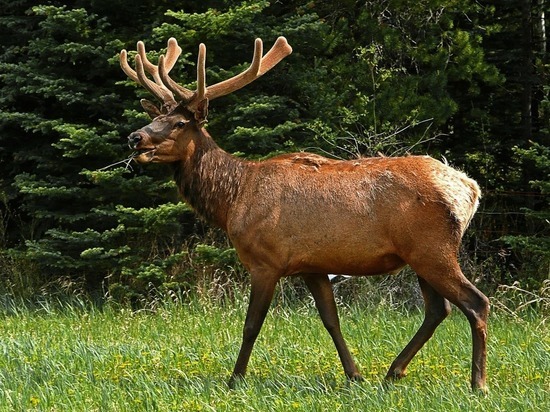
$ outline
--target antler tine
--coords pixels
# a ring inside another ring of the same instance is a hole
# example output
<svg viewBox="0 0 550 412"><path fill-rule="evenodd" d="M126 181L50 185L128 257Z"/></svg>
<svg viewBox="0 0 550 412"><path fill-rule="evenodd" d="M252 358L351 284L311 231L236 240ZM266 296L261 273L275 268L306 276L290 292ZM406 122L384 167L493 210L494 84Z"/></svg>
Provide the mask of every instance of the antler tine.
<svg viewBox="0 0 550 412"><path fill-rule="evenodd" d="M253 61L247 70L231 78L211 86L206 89L206 96L211 100L226 95L243 87L255 80L271 69L285 57L292 53L292 48L284 37L279 37L273 46L265 56L261 57L263 52L263 44L261 39L256 39L255 44Z"/></svg>
<svg viewBox="0 0 550 412"><path fill-rule="evenodd" d="M280 62L284 58L292 53L292 47L288 43L285 37L279 36L276 41L272 47L264 57L262 58L260 72L258 73L258 77L261 76L271 69Z"/></svg>
<svg viewBox="0 0 550 412"><path fill-rule="evenodd" d="M141 85L166 105L170 106L175 104L174 96L170 90L166 88L159 76L158 67L154 65L147 59L145 49L144 43L140 41L137 45L138 53L135 57L136 70L135 71L129 66L127 56L127 50L122 50L120 54L120 63L123 70L128 76L130 78ZM147 78L145 70L153 76L154 82Z"/></svg>
<svg viewBox="0 0 550 412"><path fill-rule="evenodd" d="M148 79L145 73L145 65L140 55L136 55L135 59L137 75L141 85L154 95L165 104L171 105L176 103L171 92L161 84L158 84Z"/></svg>
<svg viewBox="0 0 550 412"><path fill-rule="evenodd" d="M136 72L129 66L127 58L127 52L124 48L120 53L120 64L122 69L128 77L138 84L140 83Z"/></svg>
<svg viewBox="0 0 550 412"><path fill-rule="evenodd" d="M140 40L137 45L138 55L136 58L136 69L138 69L137 62L137 57L139 56L141 60L142 66L138 66L141 68L143 67L148 73L152 75L155 82L154 83L147 79L143 70L137 70L138 76L142 82L146 82L148 85L148 89L155 95L160 98L163 102L172 104L175 103L173 93L165 86L160 77L159 72L159 68L150 62L147 57L144 43ZM172 68L175 63L174 56L170 55L170 59L174 61L171 62ZM169 50L170 54L173 54L174 50ZM179 57L178 54L175 58ZM141 73L144 76L140 76Z"/></svg>
<svg viewBox="0 0 550 412"><path fill-rule="evenodd" d="M149 61L147 57L144 43L142 41L138 41L137 46L138 55L140 56L143 66L148 73L152 75L156 83L160 82L160 78L158 76L158 68Z"/></svg>
<svg viewBox="0 0 550 412"><path fill-rule="evenodd" d="M206 50L206 46L202 42L199 46L199 49L197 65L197 83L196 98L194 99L198 102L202 101L206 95L206 79L205 81L206 73L205 68Z"/></svg>
<svg viewBox="0 0 550 412"><path fill-rule="evenodd" d="M168 73L173 67L177 59L181 53L181 49L178 44L176 38L170 38L168 41L168 46L166 56L162 55L159 58L159 75L162 81L166 86L170 90L180 99L185 102L187 102L191 100L195 94L194 92L180 85L169 77Z"/></svg>
<svg viewBox="0 0 550 412"><path fill-rule="evenodd" d="M176 39L172 37L168 40L167 45L167 51L165 57L166 60L164 64L167 71L168 72L173 68L177 60L181 54L183 50L179 46Z"/></svg>

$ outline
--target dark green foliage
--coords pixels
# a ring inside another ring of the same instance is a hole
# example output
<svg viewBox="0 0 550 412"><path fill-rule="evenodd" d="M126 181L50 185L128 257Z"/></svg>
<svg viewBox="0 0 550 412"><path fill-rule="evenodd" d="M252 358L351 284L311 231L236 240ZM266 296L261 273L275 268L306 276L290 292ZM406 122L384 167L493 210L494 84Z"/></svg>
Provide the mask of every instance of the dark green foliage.
<svg viewBox="0 0 550 412"><path fill-rule="evenodd" d="M488 281L501 282L519 280L535 287L548 276L548 142L550 117L548 79L548 58L539 42L526 43L521 35L541 11L526 1L423 0L415 2L400 0L358 2L338 0L267 2L235 0L117 2L116 8L106 0L75 1L71 6L58 2L0 1L0 270L5 284L25 289L21 278L35 278L24 285L56 283L63 279L84 280L92 291L105 287L118 299L138 299L150 293L188 287L196 282L197 273L242 272L241 268L228 270L238 259L224 242L213 245L187 206L180 202L168 167L105 167L129 156L124 137L149 121L137 102L148 93L125 78L116 59L120 49L134 50L136 41L143 39L154 61L169 37L176 37L184 51L173 71L175 79L193 88L198 42L207 44L207 83L212 84L242 71L251 60L254 38L262 37L266 51L280 34L286 36L295 51L274 70L248 87L211 103L208 130L220 145L229 152L253 158L302 149L347 158L360 155L422 153L445 157L479 181L486 195L465 249L482 268L499 261ZM533 40L541 34L533 25Z"/></svg>
<svg viewBox="0 0 550 412"><path fill-rule="evenodd" d="M550 147L534 143L527 149L514 148L519 160L524 168L531 167L541 172L537 180L529 181L530 185L535 195L535 199L531 201L531 205L525 205L521 209L532 232L529 234L511 235L506 236L502 239L510 244L520 260L523 264L524 275L521 280L529 288L538 288L544 280L549 278L550 272L550 173Z"/></svg>
<svg viewBox="0 0 550 412"><path fill-rule="evenodd" d="M3 221L7 251L3 253L4 259L29 260L38 265L41 278L50 283L63 278L84 279L89 287L96 290L107 277L110 283L116 283L118 278L138 269L146 261L160 270L175 265L181 257L173 245L184 239L182 221L193 219L187 207L176 201L175 186L152 174L148 176L126 170L122 167L99 171L102 167L128 156L123 137L132 129L145 121L140 113L124 111L134 105L134 96L124 99L124 91L116 84L122 77L112 58L123 45L106 19L84 9L50 6L37 6L28 11L37 21L30 29L29 40L23 47L8 47L0 63L0 74L3 86L0 141L2 146L2 164L7 166L1 180L6 209ZM155 270L142 271L140 291L163 282Z"/></svg>

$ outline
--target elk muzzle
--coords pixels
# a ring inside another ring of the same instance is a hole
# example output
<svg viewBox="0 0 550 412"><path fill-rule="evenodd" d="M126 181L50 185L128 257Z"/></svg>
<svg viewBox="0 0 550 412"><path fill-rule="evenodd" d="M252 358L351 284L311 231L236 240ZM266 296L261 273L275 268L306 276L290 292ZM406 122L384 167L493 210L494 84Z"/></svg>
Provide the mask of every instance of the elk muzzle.
<svg viewBox="0 0 550 412"><path fill-rule="evenodd" d="M137 149L138 144L140 143L143 138L143 136L138 132L132 132L128 137L128 144L131 149Z"/></svg>

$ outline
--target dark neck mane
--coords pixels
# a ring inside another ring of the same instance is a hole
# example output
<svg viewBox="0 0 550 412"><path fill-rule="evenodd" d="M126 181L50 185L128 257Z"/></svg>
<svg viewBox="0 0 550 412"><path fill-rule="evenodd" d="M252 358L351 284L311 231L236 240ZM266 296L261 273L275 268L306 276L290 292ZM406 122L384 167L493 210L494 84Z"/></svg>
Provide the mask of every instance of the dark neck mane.
<svg viewBox="0 0 550 412"><path fill-rule="evenodd" d="M182 195L186 201L203 219L220 227L225 230L227 223L227 214L238 193L242 176L247 163L233 156L220 149L207 133L201 128L201 135L197 141L200 142L189 160L176 163L174 178Z"/></svg>

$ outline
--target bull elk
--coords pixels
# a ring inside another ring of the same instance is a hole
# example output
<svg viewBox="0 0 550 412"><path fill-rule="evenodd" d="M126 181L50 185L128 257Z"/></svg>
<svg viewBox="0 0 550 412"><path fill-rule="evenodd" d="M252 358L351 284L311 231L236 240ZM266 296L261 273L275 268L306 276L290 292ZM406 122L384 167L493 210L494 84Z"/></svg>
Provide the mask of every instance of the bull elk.
<svg viewBox="0 0 550 412"><path fill-rule="evenodd" d="M120 59L123 71L160 100L160 108L143 99L142 104L153 120L150 124L130 134L128 139L139 163L167 163L173 166L175 180L182 196L203 219L225 230L251 277L251 292L239 354L229 382L231 386L245 374L253 346L266 316L278 281L283 277L300 275L311 292L323 323L333 340L347 377L353 380L362 379L341 333L335 300L328 274L335 273L359 276L394 273L408 265L416 272L425 304L425 318L418 331L390 366L386 378L395 379L404 377L408 364L450 312L452 302L464 313L470 323L473 346L471 384L474 389L486 390L486 347L489 300L462 273L457 260L461 239L477 208L480 191L478 185L463 173L427 156L361 158L347 161L335 160L308 153L285 154L262 161L247 161L228 154L217 145L205 129L209 101L238 90L266 73L293 51L285 38L279 37L273 47L263 56L261 39L256 39L252 63L245 71L229 79L207 87L205 80L205 45L199 45L197 69L197 89L193 91L178 84L168 75L182 51L174 38L169 39L165 55L160 55L157 66L148 60L143 42L138 42L134 71L128 64L126 50L121 50Z"/></svg>

